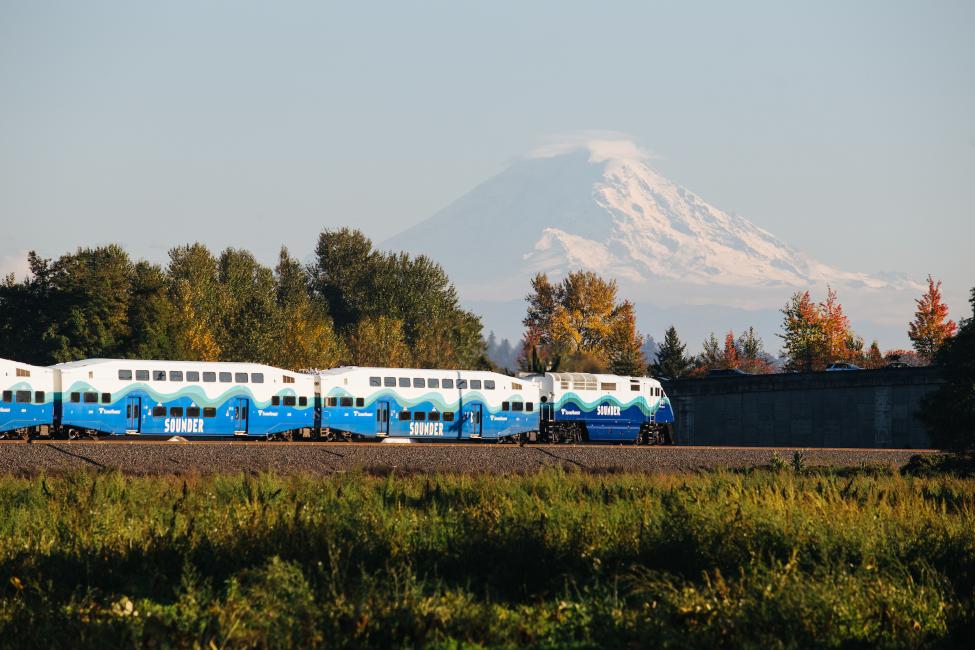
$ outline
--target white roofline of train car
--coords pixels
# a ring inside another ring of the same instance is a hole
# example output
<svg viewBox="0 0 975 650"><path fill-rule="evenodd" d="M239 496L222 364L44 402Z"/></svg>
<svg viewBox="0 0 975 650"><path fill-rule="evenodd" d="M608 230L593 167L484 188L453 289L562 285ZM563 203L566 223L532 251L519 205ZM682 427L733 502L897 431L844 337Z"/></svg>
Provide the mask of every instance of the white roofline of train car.
<svg viewBox="0 0 975 650"><path fill-rule="evenodd" d="M44 366L39 366L14 360L4 358L0 358L0 364L9 364L15 366L19 366L26 369L43 371L52 372L52 368Z"/></svg>
<svg viewBox="0 0 975 650"><path fill-rule="evenodd" d="M518 378L492 371L480 370L443 369L400 368L355 366L343 366L325 370L307 370L302 372L318 376L331 376L356 371L366 372L376 374L397 374L424 377L430 376L436 377L451 373L455 375L459 374L466 378L482 376L497 377L504 377L509 379L518 380Z"/></svg>
<svg viewBox="0 0 975 650"><path fill-rule="evenodd" d="M138 369L172 369L176 370L187 369L220 368L242 370L252 370L257 368L276 371L298 376L304 373L258 363L240 362L196 361L127 359L94 358L62 363L51 366L48 368L66 370L104 366L120 366L135 369L139 366L146 366Z"/></svg>

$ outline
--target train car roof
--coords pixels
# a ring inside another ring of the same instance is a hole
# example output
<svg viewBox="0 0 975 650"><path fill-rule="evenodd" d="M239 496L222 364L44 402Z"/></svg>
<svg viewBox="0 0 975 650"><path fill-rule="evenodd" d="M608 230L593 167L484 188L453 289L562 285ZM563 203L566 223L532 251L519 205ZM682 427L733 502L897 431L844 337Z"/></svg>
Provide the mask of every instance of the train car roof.
<svg viewBox="0 0 975 650"><path fill-rule="evenodd" d="M449 369L394 368L384 367L343 366L325 370L309 370L303 371L313 375L324 376L340 375L352 372L358 372L380 374L397 374L421 377L430 376L435 377L450 373L466 376L499 376L514 380L519 379L493 371L477 370Z"/></svg>
<svg viewBox="0 0 975 650"><path fill-rule="evenodd" d="M257 363L241 362L195 361L130 359L118 359L96 358L62 363L50 367L65 370L102 366L125 366L134 368L138 366L152 366L159 369L183 369L189 367L216 367L228 369L247 370L258 368L269 369L298 376L302 373Z"/></svg>

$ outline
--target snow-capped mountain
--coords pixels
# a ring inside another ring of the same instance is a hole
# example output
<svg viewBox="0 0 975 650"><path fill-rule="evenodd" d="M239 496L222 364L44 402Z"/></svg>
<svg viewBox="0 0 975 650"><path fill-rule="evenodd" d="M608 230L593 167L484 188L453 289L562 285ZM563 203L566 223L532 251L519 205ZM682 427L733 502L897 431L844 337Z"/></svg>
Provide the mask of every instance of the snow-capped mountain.
<svg viewBox="0 0 975 650"><path fill-rule="evenodd" d="M845 301L858 303L870 295L871 317L884 319L883 303L903 304L903 292L920 290L920 286L897 274L870 274L836 269L815 260L742 217L722 211L689 190L663 177L650 166L650 157L628 139L598 138L565 142L535 150L428 219L383 243L385 247L427 254L442 263L466 299L474 301L503 301L525 296L531 275L541 270L555 277L576 269L588 269L619 280L622 294L636 301L670 306L711 304L744 309L775 309L782 306L795 288L824 293L827 282L839 291ZM901 323L910 314L899 309L889 315Z"/></svg>

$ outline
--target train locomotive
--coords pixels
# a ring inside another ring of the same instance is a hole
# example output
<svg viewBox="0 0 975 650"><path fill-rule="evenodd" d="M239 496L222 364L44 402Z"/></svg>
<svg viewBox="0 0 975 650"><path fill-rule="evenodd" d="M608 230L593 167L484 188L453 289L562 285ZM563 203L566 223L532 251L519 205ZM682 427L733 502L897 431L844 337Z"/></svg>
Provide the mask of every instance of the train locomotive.
<svg viewBox="0 0 975 650"><path fill-rule="evenodd" d="M88 359L44 368L0 360L0 437L130 435L273 439L483 441L507 442L672 444L673 410L659 382L651 378L582 373L525 374L515 377L489 371L350 367L303 373L253 363Z"/></svg>

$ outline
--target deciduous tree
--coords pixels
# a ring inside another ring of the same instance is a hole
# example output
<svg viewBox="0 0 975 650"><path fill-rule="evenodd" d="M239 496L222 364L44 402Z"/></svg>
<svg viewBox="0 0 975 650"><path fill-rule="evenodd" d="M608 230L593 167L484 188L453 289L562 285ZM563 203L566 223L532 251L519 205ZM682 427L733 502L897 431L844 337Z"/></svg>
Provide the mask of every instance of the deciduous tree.
<svg viewBox="0 0 975 650"><path fill-rule="evenodd" d="M915 300L917 307L914 319L909 325L909 336L916 351L926 362L930 363L940 346L955 333L957 326L953 321L948 319L948 306L942 301L941 290L941 280L935 282L929 274L928 279L928 289L920 298Z"/></svg>

